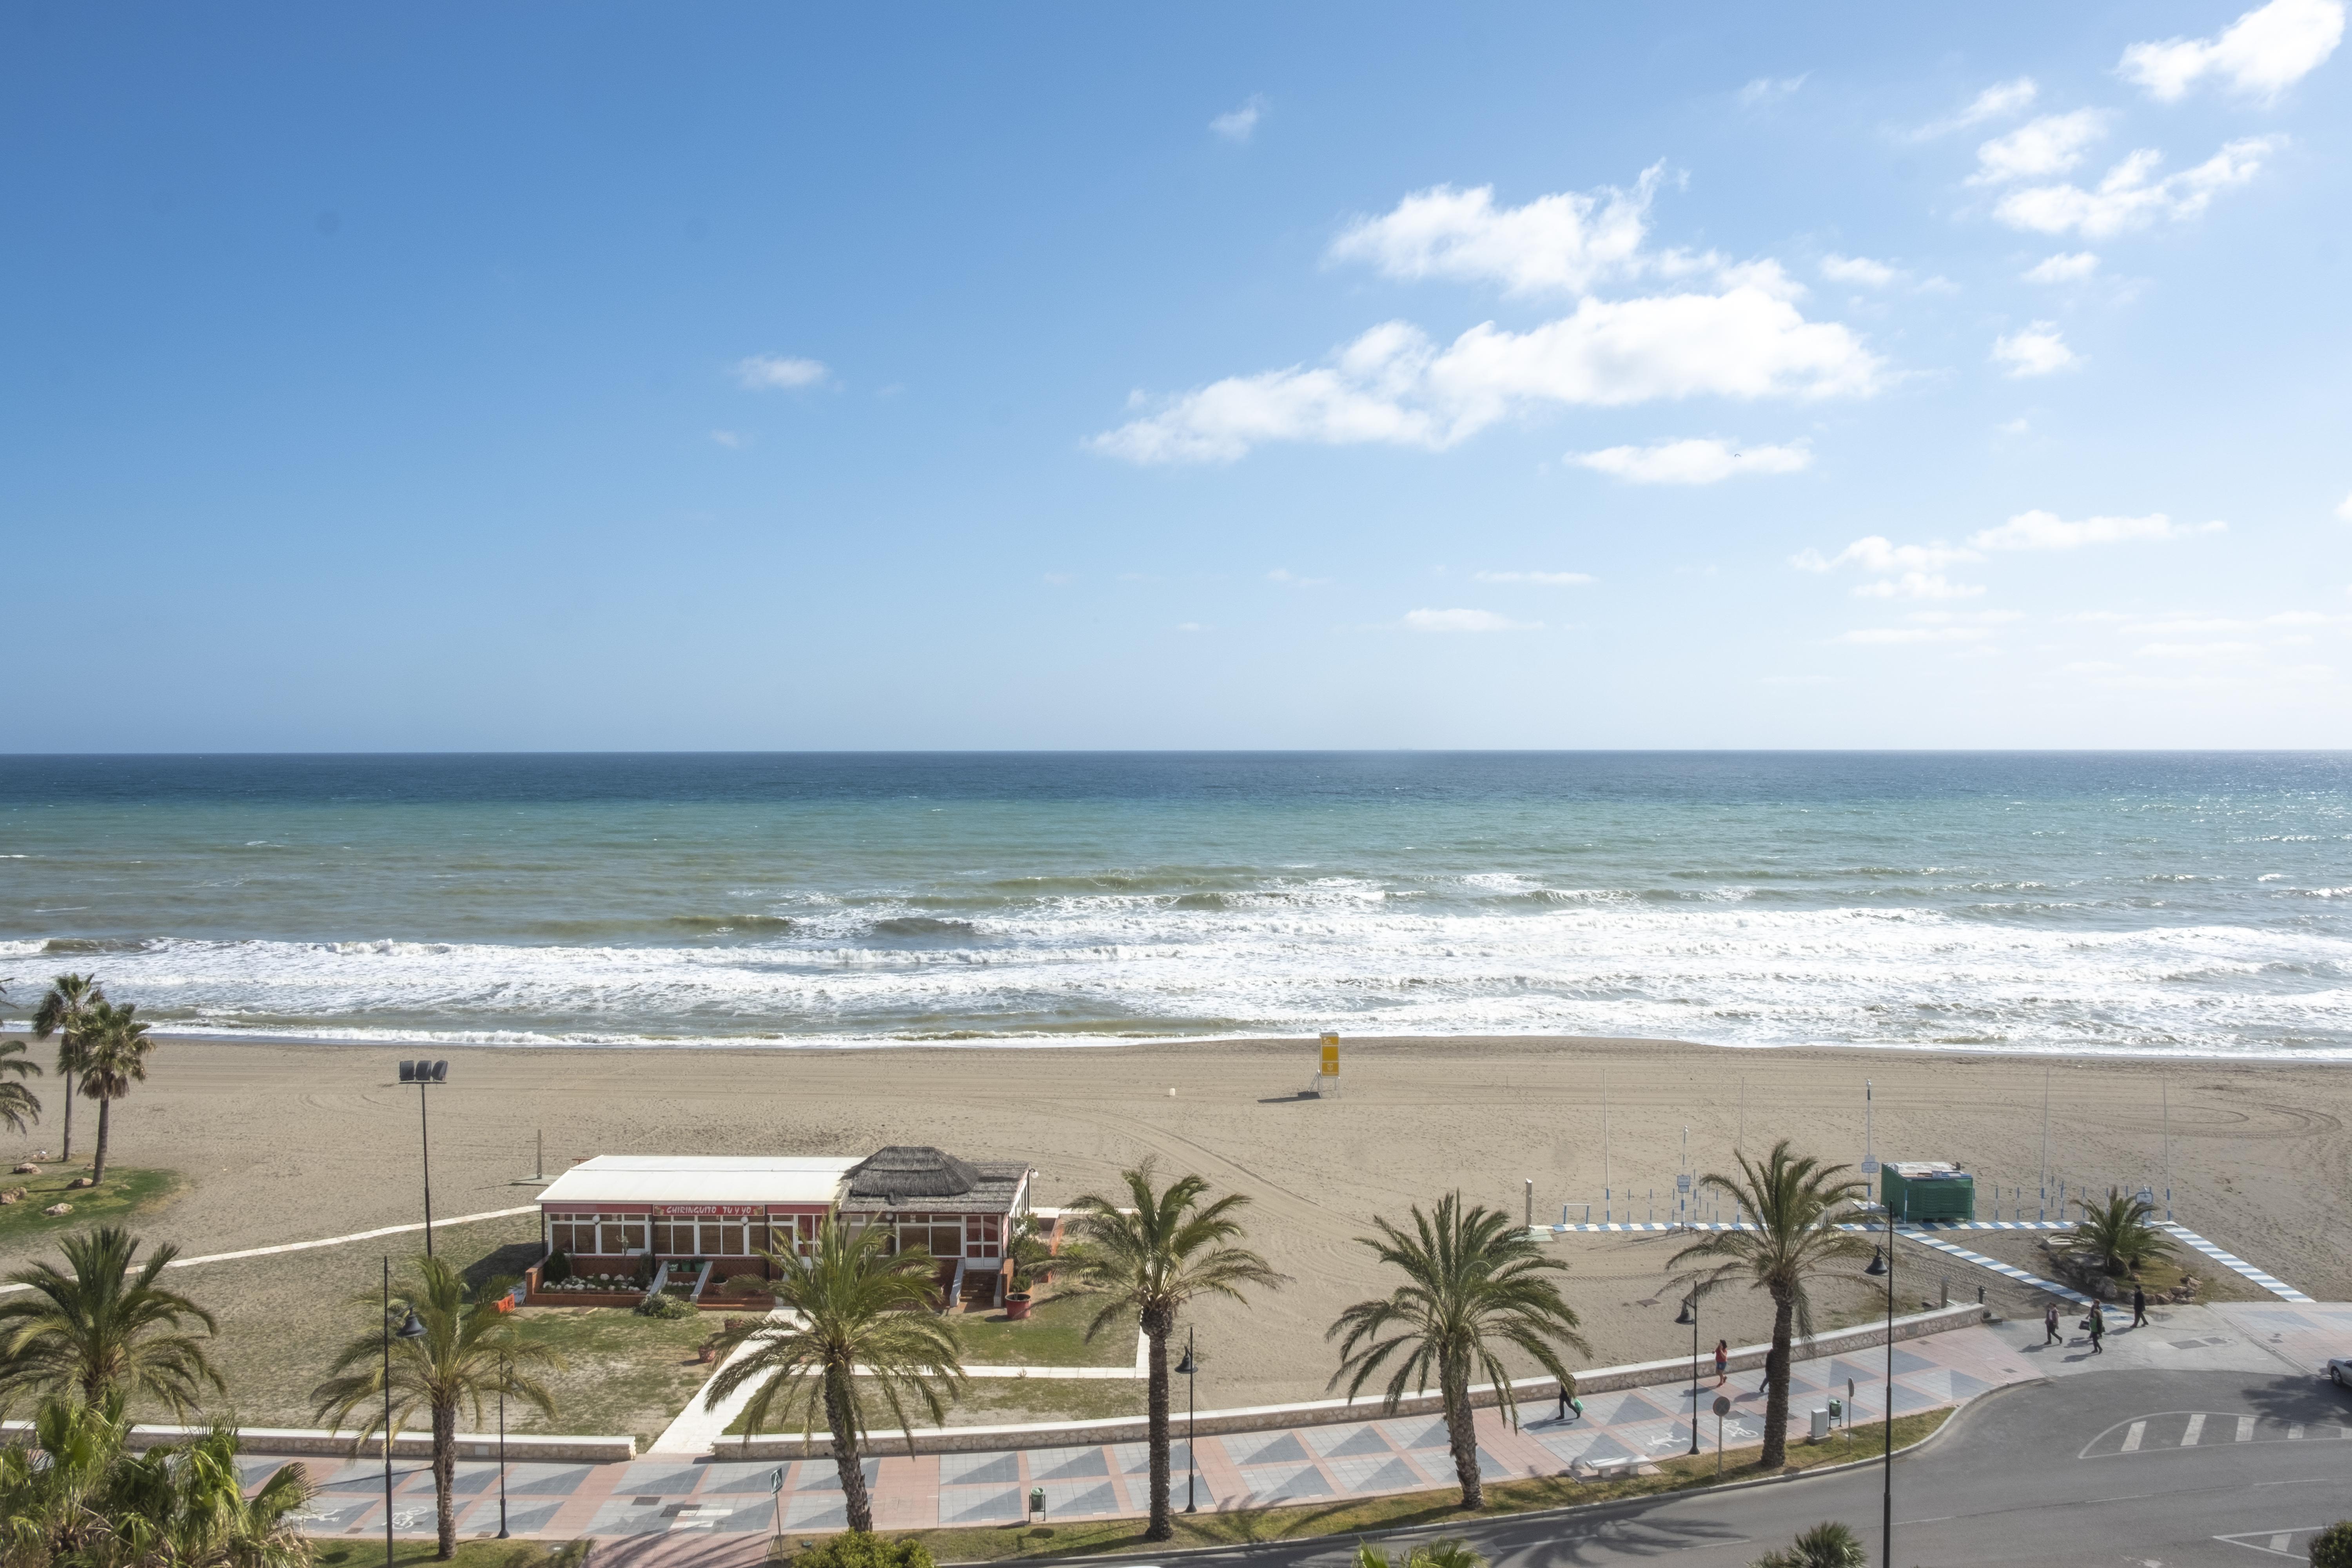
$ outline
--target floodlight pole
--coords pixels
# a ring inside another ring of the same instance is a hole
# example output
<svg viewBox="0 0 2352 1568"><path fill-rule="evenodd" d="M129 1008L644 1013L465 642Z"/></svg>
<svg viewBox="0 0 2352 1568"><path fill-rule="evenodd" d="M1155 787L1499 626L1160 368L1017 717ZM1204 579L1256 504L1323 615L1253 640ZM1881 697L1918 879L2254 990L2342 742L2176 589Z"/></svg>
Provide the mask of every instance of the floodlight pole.
<svg viewBox="0 0 2352 1568"><path fill-rule="evenodd" d="M510 1379L510 1365L502 1355L499 1362L499 1528L497 1538L502 1540L509 1539L507 1490L506 1417L506 1402L507 1385Z"/></svg>
<svg viewBox="0 0 2352 1568"><path fill-rule="evenodd" d="M1887 1239L1886 1299L1886 1367L1884 1427L1882 1521L1883 1568L1892 1568L1892 1433L1894 1385L1893 1382L1895 1234L1895 1218L1891 1205L1885 1205Z"/></svg>
<svg viewBox="0 0 2352 1568"><path fill-rule="evenodd" d="M1188 1501L1186 1512L1197 1512L1196 1381L1197 1364L1193 1355L1194 1329L1188 1323L1188 1338L1185 1363L1188 1383Z"/></svg>
<svg viewBox="0 0 2352 1568"><path fill-rule="evenodd" d="M425 1225L425 1241L427 1258L434 1257L430 1183L429 1154L429 1121L426 1109L430 1079L420 1072L418 1079L420 1100L420 1127L423 1162L423 1189Z"/></svg>

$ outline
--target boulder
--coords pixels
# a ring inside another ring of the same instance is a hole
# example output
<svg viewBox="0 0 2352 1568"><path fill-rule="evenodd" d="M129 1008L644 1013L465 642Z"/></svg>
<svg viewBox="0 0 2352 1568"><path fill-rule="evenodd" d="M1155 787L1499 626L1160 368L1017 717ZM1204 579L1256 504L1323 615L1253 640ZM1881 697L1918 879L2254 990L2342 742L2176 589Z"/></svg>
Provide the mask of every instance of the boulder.
<svg viewBox="0 0 2352 1568"><path fill-rule="evenodd" d="M40 1167L37 1164L29 1162L20 1163L14 1167L13 1173L23 1174L36 1174L40 1173Z"/></svg>
<svg viewBox="0 0 2352 1568"><path fill-rule="evenodd" d="M72 1205L61 1202L46 1207L43 1211L44 1215L54 1217L66 1215L72 1212Z"/></svg>
<svg viewBox="0 0 2352 1568"><path fill-rule="evenodd" d="M13 1205L20 1201L20 1194L15 1190L0 1192L0 1205Z"/></svg>
<svg viewBox="0 0 2352 1568"><path fill-rule="evenodd" d="M68 1184L69 1190L91 1188L96 1185L96 1178L89 1176L80 1176L71 1180Z"/></svg>

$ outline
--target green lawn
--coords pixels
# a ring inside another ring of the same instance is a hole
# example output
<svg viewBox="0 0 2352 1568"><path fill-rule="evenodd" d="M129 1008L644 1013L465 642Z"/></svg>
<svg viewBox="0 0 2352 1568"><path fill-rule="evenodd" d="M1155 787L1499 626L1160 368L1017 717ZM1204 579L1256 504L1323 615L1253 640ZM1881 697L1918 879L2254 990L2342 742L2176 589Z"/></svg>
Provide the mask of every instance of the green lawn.
<svg viewBox="0 0 2352 1568"><path fill-rule="evenodd" d="M681 1411L715 1368L697 1360L697 1347L720 1325L712 1314L674 1321L637 1316L632 1309L613 1307L537 1307L521 1309L515 1316L524 1333L560 1351L570 1363L567 1371L545 1378L558 1403L556 1420L509 1415L511 1430L591 1434L635 1434L643 1447Z"/></svg>
<svg viewBox="0 0 2352 1568"><path fill-rule="evenodd" d="M1084 1330L1102 1303L1100 1299L1069 1294L1037 1302L1027 1321L1011 1322L1001 1310L989 1314L968 1313L952 1320L963 1340L965 1362L978 1365L1132 1366L1138 1332L1132 1318L1108 1326L1089 1344Z"/></svg>
<svg viewBox="0 0 2352 1568"><path fill-rule="evenodd" d="M1685 1456L1661 1462L1658 1475L1585 1481L1561 1477L1491 1483L1484 1489L1486 1506L1475 1515L1463 1512L1452 1489L1332 1503L1176 1516L1174 1539L1156 1545L1143 1540L1144 1521L1133 1519L1037 1526L1020 1524L911 1532L940 1563L982 1563L1020 1558L1176 1551L1324 1536L1349 1536L1700 1489L1759 1477L1754 1460L1731 1462L1718 1476L1715 1455L1695 1458ZM1789 1470L1797 1471L1867 1457L1878 1451L1885 1428L1874 1425L1853 1427L1851 1446L1843 1436L1817 1446L1798 1442L1788 1448ZM1945 1409L1896 1419L1893 1437L1898 1450L1923 1440L1941 1426L1953 1412ZM784 1559L808 1538L788 1536L772 1545L771 1561Z"/></svg>
<svg viewBox="0 0 2352 1568"><path fill-rule="evenodd" d="M47 1256L53 1237L86 1226L144 1215L164 1207L183 1188L182 1177L171 1171L110 1166L101 1187L69 1191L66 1184L88 1172L86 1164L46 1166L38 1176L0 1173L0 1189L28 1188L27 1196L13 1205L0 1205L0 1251L12 1255ZM61 1201L72 1205L71 1214L49 1217L40 1211Z"/></svg>
<svg viewBox="0 0 2352 1568"><path fill-rule="evenodd" d="M1139 1416L1143 1413L1147 1387L1140 1380L1007 1379L971 1379L962 1398L948 1409L948 1426L983 1426ZM894 1426L885 1410L869 1407L868 1419L881 1426ZM746 1423L740 1415L726 1430L729 1435L743 1436ZM927 1417L917 1415L918 1426L929 1425Z"/></svg>

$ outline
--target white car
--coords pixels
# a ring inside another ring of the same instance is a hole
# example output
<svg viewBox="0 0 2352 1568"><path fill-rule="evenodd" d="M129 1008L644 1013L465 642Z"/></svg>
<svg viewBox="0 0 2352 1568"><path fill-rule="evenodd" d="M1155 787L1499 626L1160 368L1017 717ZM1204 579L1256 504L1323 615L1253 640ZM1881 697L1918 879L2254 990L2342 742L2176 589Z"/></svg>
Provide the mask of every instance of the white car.
<svg viewBox="0 0 2352 1568"><path fill-rule="evenodd" d="M2330 1359L2326 1365L2327 1375L2340 1388L2352 1389L2352 1357L2338 1357Z"/></svg>

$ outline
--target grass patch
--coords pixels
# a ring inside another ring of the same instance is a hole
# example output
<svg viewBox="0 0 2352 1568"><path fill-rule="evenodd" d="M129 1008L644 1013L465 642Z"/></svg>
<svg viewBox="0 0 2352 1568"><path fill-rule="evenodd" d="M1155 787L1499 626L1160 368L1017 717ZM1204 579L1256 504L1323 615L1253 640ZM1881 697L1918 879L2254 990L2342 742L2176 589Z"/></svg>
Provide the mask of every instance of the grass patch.
<svg viewBox="0 0 2352 1568"><path fill-rule="evenodd" d="M953 1321L964 1345L964 1361L977 1365L1128 1366L1133 1364L1137 1329L1132 1321L1108 1327L1090 1343L1085 1338L1085 1329L1102 1304L1100 1299L1069 1293L1036 1302L1027 1321L1011 1322L1001 1311L982 1316L966 1314Z"/></svg>
<svg viewBox="0 0 2352 1568"><path fill-rule="evenodd" d="M1491 1483L1484 1489L1485 1508L1471 1514L1458 1508L1453 1489L1331 1503L1175 1516L1175 1533L1169 1542L1147 1542L1142 1520L1128 1519L1034 1526L1021 1524L911 1532L940 1563L984 1563L1013 1559L1218 1547L1328 1536L1347 1536L1698 1489L1761 1476L1753 1459L1731 1461L1718 1476L1714 1454L1694 1458L1685 1456L1660 1462L1658 1475L1590 1481L1557 1477ZM1882 1449L1884 1426L1867 1424L1821 1445L1791 1443L1786 1474L1872 1457ZM1943 1409L1895 1419L1892 1438L1898 1450L1922 1440L1940 1427L1954 1412ZM771 1561L782 1560L810 1537L787 1537L771 1546Z"/></svg>
<svg viewBox="0 0 2352 1568"><path fill-rule="evenodd" d="M68 1182L87 1173L88 1166L46 1166L38 1175L0 1174L0 1188L26 1187L28 1195L16 1204L0 1206L0 1252L33 1251L44 1247L57 1236L94 1225L132 1217L162 1208L179 1194L184 1184L176 1172L110 1166L101 1187L68 1190ZM40 1211L60 1202L72 1205L71 1214L52 1217Z"/></svg>
<svg viewBox="0 0 2352 1568"><path fill-rule="evenodd" d="M1147 1384L1138 1380L1055 1379L974 1379L967 1384L965 1396L948 1410L949 1426L978 1426L1136 1417L1144 1414ZM726 1429L727 1436L744 1436L747 1422L740 1415ZM869 1415L887 1426L887 1414L869 1410ZM767 1436L797 1436L797 1427L787 1433L770 1432ZM1176 1419L1181 1420L1181 1404Z"/></svg>
<svg viewBox="0 0 2352 1568"><path fill-rule="evenodd" d="M452 1561L460 1568L577 1568L587 1561L589 1542L582 1541L564 1542L459 1540ZM379 1535L363 1540L340 1537L311 1542L320 1568L377 1568L384 1563L384 1543ZM436 1562L437 1542L430 1539L397 1539L393 1554L394 1568L418 1568Z"/></svg>
<svg viewBox="0 0 2352 1568"><path fill-rule="evenodd" d="M533 1414L520 1420L509 1405L510 1430L636 1435L644 1445L660 1433L687 1405L715 1368L697 1360L697 1347L719 1325L703 1315L675 1321L641 1317L626 1307L532 1307L515 1314L523 1333L561 1352L570 1364L567 1371L545 1377L558 1405L552 1423Z"/></svg>

